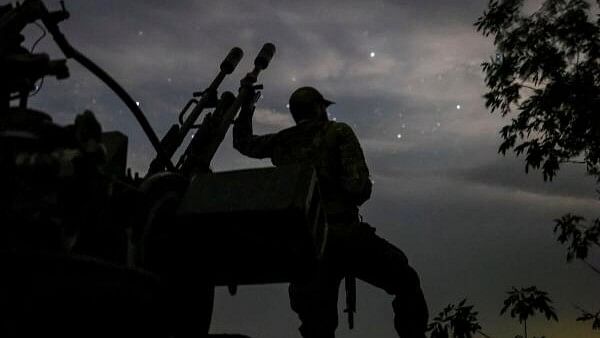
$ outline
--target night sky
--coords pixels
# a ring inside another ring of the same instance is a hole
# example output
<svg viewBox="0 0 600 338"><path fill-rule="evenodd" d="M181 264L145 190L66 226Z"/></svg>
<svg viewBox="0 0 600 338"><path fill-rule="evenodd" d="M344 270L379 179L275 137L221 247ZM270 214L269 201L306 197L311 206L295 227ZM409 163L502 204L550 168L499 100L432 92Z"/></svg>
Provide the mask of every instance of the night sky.
<svg viewBox="0 0 600 338"><path fill-rule="evenodd" d="M494 337L513 337L521 331L516 320L498 316L505 294L510 288L535 285L551 294L561 322L548 324L534 320L529 326L531 334L571 338L596 337L589 324L575 323L577 305L594 312L600 308L600 276L578 262L566 265L566 250L554 240L552 220L567 212L576 212L591 218L599 215L594 181L578 166L564 167L553 183L544 183L540 172L525 174L523 158L498 155L499 129L507 122L487 111L482 98L485 89L480 64L493 54L493 44L474 30L473 22L483 13L487 0L261 1L170 1L164 0L108 1L66 1L73 18L60 25L71 42L115 77L139 103L159 135L163 135L194 91L204 89L217 73L219 63L234 45L243 48L246 57L221 88L237 92L240 78L251 69L251 62L264 42L273 42L278 50L269 68L260 76L265 89L255 115L255 132L274 132L293 124L286 107L289 94L297 87L309 85L319 88L325 97L338 103L329 108L331 118L352 125L361 142L375 183L372 198L361 208L365 220L377 228L378 233L404 250L413 266L419 271L432 315L445 305L466 298L479 310L483 331ZM90 108L106 129L126 132L130 141L130 166L143 174L155 153L127 108L93 76L71 61L71 78L61 82L47 78L41 93L31 100L31 106L49 111L59 123L70 123L76 114ZM287 284L242 287L233 298L223 289L218 288L211 332L243 333L260 338L297 337L299 321L288 305ZM349 332L342 312L344 297L340 297L340 337L393 337L391 295L359 281L356 329ZM230 134L221 146L212 167L216 171L271 165L268 161L246 159L232 148ZM47 37L36 49L60 57L51 39ZM27 28L28 44L41 34L36 27ZM58 1L47 1L49 8L58 8ZM527 3L533 9L540 1ZM600 264L600 255L596 254L595 263Z"/></svg>

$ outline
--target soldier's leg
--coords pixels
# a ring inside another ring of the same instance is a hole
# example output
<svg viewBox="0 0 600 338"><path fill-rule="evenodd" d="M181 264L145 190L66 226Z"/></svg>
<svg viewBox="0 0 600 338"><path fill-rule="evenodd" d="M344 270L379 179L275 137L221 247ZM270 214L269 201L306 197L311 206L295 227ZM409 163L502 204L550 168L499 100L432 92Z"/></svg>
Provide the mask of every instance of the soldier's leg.
<svg viewBox="0 0 600 338"><path fill-rule="evenodd" d="M394 325L396 330L401 338L424 338L428 319L428 311L425 299L420 286L420 281L417 273L408 263L407 257L401 250L375 234L374 229L364 224L359 231L354 240L350 240L346 251L350 259L348 263L348 269L360 279L380 288L395 296L392 304L395 315Z"/></svg>
<svg viewBox="0 0 600 338"><path fill-rule="evenodd" d="M290 300L292 309L297 313L302 323L300 327L300 332L304 338L334 338L336 329L338 324L338 313L337 309L338 293L341 278L338 273L330 269L326 265L322 265L314 274L303 280L294 282L290 284L289 291Z"/></svg>

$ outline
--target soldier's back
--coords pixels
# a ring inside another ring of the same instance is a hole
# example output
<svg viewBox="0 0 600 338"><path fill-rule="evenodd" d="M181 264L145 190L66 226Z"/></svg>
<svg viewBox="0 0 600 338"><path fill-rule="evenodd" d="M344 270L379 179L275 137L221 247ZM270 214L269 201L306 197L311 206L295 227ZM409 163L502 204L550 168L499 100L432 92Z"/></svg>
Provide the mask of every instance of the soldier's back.
<svg viewBox="0 0 600 338"><path fill-rule="evenodd" d="M291 164L305 164L314 166L321 175L323 170L330 171L335 167L335 143L330 132L333 122L327 121L308 121L281 131L276 136L272 159L272 163L277 166Z"/></svg>
<svg viewBox="0 0 600 338"><path fill-rule="evenodd" d="M342 181L345 174L342 161L342 148L349 146L344 143L344 133L348 131L350 127L345 124L331 121L308 121L278 132L274 140L273 151L271 159L275 166L294 164L303 164L312 166L316 169L324 207L328 214L348 213L353 214L357 213L356 203L342 187Z"/></svg>

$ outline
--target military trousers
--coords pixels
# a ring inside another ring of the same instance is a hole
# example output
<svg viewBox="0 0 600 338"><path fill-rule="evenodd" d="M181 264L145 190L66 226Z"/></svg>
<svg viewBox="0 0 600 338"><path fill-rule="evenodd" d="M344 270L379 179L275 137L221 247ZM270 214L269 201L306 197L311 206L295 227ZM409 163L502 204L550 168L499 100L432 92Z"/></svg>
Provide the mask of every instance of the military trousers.
<svg viewBox="0 0 600 338"><path fill-rule="evenodd" d="M392 302L394 314L394 326L400 338L424 338L428 319L428 310L417 273L408 263L407 257L401 250L375 234L375 230L366 223L358 223L351 226L340 224L330 224L327 248L323 259L310 275L291 283L289 289L291 307L298 315L301 321L300 332L304 338L334 338L338 322L338 293L341 280L348 274L384 290L395 297Z"/></svg>

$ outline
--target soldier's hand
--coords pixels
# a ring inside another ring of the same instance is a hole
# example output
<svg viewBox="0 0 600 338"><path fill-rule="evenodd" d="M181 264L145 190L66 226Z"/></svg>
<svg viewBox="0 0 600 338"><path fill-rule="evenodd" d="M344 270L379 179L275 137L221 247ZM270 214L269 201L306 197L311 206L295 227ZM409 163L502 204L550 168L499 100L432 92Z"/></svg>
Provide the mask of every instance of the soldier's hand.
<svg viewBox="0 0 600 338"><path fill-rule="evenodd" d="M254 112L255 108L253 104L245 104L243 105L242 105L238 118L243 119L251 120L253 117Z"/></svg>

